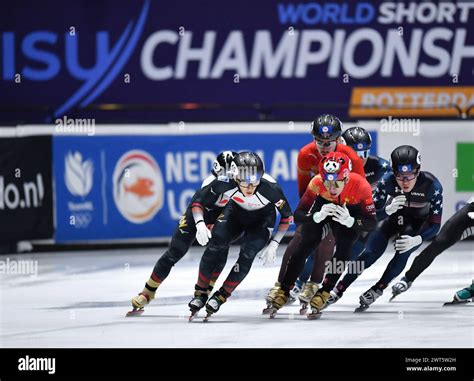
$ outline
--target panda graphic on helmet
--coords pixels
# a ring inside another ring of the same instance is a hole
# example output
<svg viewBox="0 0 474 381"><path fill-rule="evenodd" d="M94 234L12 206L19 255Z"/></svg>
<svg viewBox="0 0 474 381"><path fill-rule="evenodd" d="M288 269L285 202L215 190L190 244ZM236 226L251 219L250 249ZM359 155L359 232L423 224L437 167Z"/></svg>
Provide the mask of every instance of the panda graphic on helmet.
<svg viewBox="0 0 474 381"><path fill-rule="evenodd" d="M327 172L329 174L338 172L340 168L340 163L336 162L338 161L329 160L324 163L323 167L326 173Z"/></svg>
<svg viewBox="0 0 474 381"><path fill-rule="evenodd" d="M352 171L352 162L348 156L343 153L337 152L332 152L324 157L320 163L320 172L321 176L324 180L328 180L332 181L345 179L349 176L349 172Z"/></svg>

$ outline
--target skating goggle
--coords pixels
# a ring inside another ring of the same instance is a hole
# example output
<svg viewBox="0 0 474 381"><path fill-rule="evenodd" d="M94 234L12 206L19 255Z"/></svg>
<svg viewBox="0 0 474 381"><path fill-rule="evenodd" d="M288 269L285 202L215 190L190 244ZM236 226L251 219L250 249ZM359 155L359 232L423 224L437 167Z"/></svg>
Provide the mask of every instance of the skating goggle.
<svg viewBox="0 0 474 381"><path fill-rule="evenodd" d="M368 150L356 150L357 155L362 159L366 159L368 158L370 153L370 149L366 149Z"/></svg>
<svg viewBox="0 0 474 381"><path fill-rule="evenodd" d="M260 181L256 182L249 182L241 181L237 181L240 187L245 188L249 188L251 186L255 187L259 185Z"/></svg>
<svg viewBox="0 0 474 381"><path fill-rule="evenodd" d="M418 173L418 172L416 169L415 171L405 172L395 172L395 176L397 180L404 181L409 181L413 180L417 177Z"/></svg>
<svg viewBox="0 0 474 381"><path fill-rule="evenodd" d="M243 188L248 188L252 185L254 187L258 186L260 182L261 178L261 176L251 176L249 177L248 177L243 180L237 179L236 182Z"/></svg>
<svg viewBox="0 0 474 381"><path fill-rule="evenodd" d="M335 147L337 143L337 139L323 139L323 140L316 138L314 138L314 140L317 146L320 147L329 147L333 146Z"/></svg>
<svg viewBox="0 0 474 381"><path fill-rule="evenodd" d="M326 188L329 189L330 187L341 188L345 185L345 180L323 180L323 183Z"/></svg>

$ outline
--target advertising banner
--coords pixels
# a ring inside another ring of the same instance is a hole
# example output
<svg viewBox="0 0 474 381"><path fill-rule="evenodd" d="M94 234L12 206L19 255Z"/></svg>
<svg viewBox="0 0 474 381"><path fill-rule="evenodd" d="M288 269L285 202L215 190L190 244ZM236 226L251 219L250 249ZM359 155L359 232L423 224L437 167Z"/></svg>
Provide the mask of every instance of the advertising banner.
<svg viewBox="0 0 474 381"><path fill-rule="evenodd" d="M195 192L210 173L212 163L218 153L224 150L254 150L263 158L266 171L280 183L293 210L299 202L297 190L297 157L300 148L313 140L309 133L257 133L239 134L234 133L186 135L100 136L55 136L53 140L54 173L56 197L56 242L122 239L166 238L172 235L179 219ZM377 135L373 134L373 152L377 151Z"/></svg>
<svg viewBox="0 0 474 381"><path fill-rule="evenodd" d="M130 136L54 137L54 154L57 223L56 242L71 241L158 237L168 237L172 235L178 221L196 190L200 188L202 182L210 173L212 162L221 150L257 150L264 159L267 171L277 179L284 188L292 206L296 206L297 201L296 178L296 160L299 148L311 140L309 134L255 134L251 135L224 134L220 135L156 136Z"/></svg>
<svg viewBox="0 0 474 381"><path fill-rule="evenodd" d="M92 104L107 104L106 110L117 109L116 104L150 105L177 104L188 110L200 103L212 104L198 115L208 120L226 117L216 110L216 105L259 105L262 110L290 104L319 104L345 119L350 103L352 117L389 115L400 107L428 116L453 115L453 104L465 112L474 102L471 70L474 65L474 3L470 1L445 2L351 1L332 2L274 1L252 1L224 2L215 0L195 1L91 1L79 0L66 4L61 0L2 2L0 13L0 78L3 89L0 93L0 103L4 105L50 105L52 118L57 118ZM315 113L311 107L296 109L285 107L279 120L311 120ZM167 110L170 120L180 121L181 114ZM229 108L227 118L236 119L236 108Z"/></svg>
<svg viewBox="0 0 474 381"><path fill-rule="evenodd" d="M53 200L51 161L51 136L33 136L35 137L12 138L0 138L0 242L15 242L23 240L52 238L54 226L53 219Z"/></svg>

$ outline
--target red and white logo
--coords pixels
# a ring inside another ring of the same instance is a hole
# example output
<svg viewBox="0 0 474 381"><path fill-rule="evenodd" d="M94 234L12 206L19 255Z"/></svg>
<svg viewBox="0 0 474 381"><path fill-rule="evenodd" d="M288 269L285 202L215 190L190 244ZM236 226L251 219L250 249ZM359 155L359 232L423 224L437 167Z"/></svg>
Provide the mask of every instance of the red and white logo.
<svg viewBox="0 0 474 381"><path fill-rule="evenodd" d="M162 174L160 168L151 155L144 151L140 150L133 150L125 153L117 162L113 175L113 191L115 203L122 216L132 223L141 224L151 220L162 207L164 199L164 190Z"/></svg>

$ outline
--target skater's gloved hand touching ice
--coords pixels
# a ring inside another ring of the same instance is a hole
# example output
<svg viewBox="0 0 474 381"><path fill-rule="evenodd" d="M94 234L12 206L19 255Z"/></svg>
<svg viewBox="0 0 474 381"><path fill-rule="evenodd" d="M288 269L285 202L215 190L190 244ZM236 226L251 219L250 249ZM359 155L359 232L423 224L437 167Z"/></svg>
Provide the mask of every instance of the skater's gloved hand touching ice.
<svg viewBox="0 0 474 381"><path fill-rule="evenodd" d="M422 241L422 237L419 235L413 237L408 235L402 235L400 238L396 239L394 246L396 251L400 253L404 253L408 251L417 246L421 245Z"/></svg>
<svg viewBox="0 0 474 381"><path fill-rule="evenodd" d="M385 207L385 211L389 216L393 214L399 210L402 209L406 200L406 196L402 195L401 195L394 197L389 204Z"/></svg>
<svg viewBox="0 0 474 381"><path fill-rule="evenodd" d="M263 265L270 265L274 263L276 256L276 254L279 244L278 242L272 239L268 245L266 247L260 254L258 258L262 260L263 260Z"/></svg>
<svg viewBox="0 0 474 381"><path fill-rule="evenodd" d="M335 208L334 213L332 219L337 222L349 228L351 228L354 224L355 220L350 214L345 204L344 205L344 206L335 205Z"/></svg>
<svg viewBox="0 0 474 381"><path fill-rule="evenodd" d="M319 223L324 220L327 216L332 216L334 213L336 209L336 205L332 203L328 203L323 205L320 211L313 214L313 220L315 223Z"/></svg>
<svg viewBox="0 0 474 381"><path fill-rule="evenodd" d="M199 220L196 224L196 238L198 242L201 246L205 246L209 241L209 239L213 237L212 236L211 232L207 227L204 221L203 220Z"/></svg>

